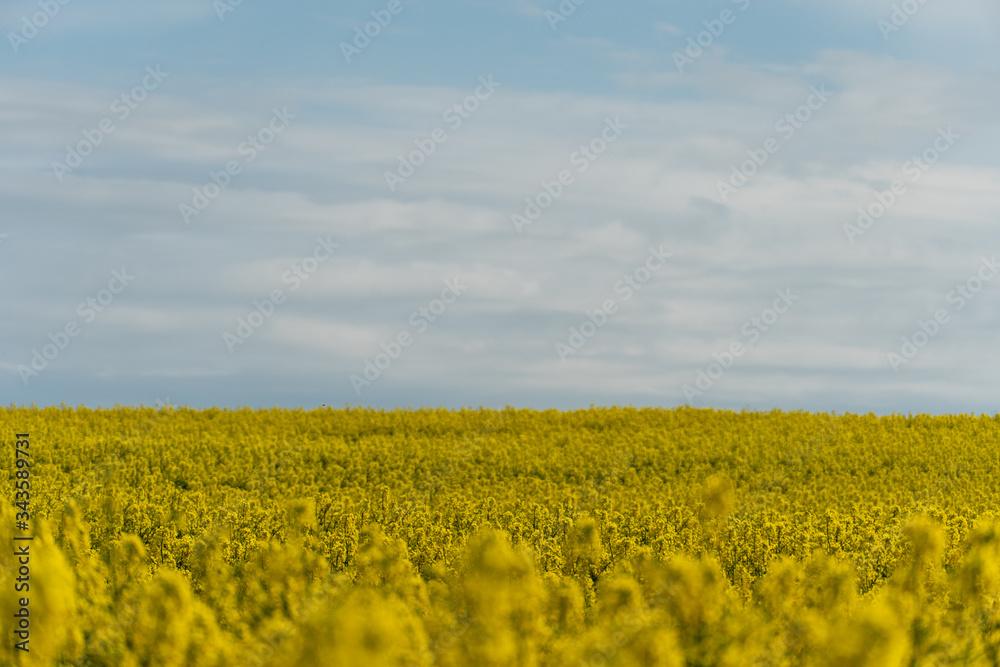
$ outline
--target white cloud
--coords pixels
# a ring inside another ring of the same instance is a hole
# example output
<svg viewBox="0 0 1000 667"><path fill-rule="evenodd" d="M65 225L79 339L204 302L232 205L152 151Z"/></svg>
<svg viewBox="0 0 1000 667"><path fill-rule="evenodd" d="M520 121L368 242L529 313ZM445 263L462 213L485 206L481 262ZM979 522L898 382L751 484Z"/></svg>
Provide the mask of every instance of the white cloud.
<svg viewBox="0 0 1000 667"><path fill-rule="evenodd" d="M460 275L470 289L370 393L374 400L412 386L424 386L431 402L517 395L570 403L585 398L669 403L684 401L678 389L787 285L804 298L714 389L706 403L829 401L828 405L862 405L881 392L927 400L936 386L948 405L972 398L965 374L972 367L981 405L992 396L985 379L998 362L980 357L1000 291L984 293L913 366L903 386L883 356L994 244L1000 164L982 146L996 143L995 93L988 76L851 51L828 51L803 67L744 65L707 57L692 81L697 93L671 96L680 83L670 72L622 79L643 88L615 95L523 92L509 82L393 195L382 177L402 152L441 123L442 110L469 92L468 88L374 85L350 80L282 82L270 94L297 102L299 116L294 125L188 226L176 209L231 156L241 134L260 126L270 109L252 91L217 108L165 88L61 186L46 168L65 142L100 118L108 99L108 89L7 77L0 89L0 119L13 148L3 161L0 191L12 236L2 246L12 271L44 273L44 278L11 299L7 366L21 362L55 325L44 309L54 302L71 312L78 299L75 272L86 261L114 267L124 258L143 270L143 281L86 336L89 354L59 358L66 371L107 363L113 377L187 377L196 371L216 378L241 369L326 374L340 399L353 397L345 378L438 293L444 279ZM945 126L954 125L964 138L854 246L845 239L843 225ZM221 332L282 282L282 273L310 251L317 235L330 235L342 248L232 357L221 342ZM715 184L774 132L775 120L802 105L812 86L826 81L836 94L727 202L720 201ZM598 135L606 117L620 116L630 127L520 236L509 217L563 168L573 168L570 155ZM577 355L561 364L553 347L607 298L619 298L621 309ZM649 246L668 245L676 256L626 303L616 282L642 264ZM141 336L156 337L158 361L143 361ZM41 233L62 233L59 251ZM175 374L165 373L163 359L174 360Z"/></svg>

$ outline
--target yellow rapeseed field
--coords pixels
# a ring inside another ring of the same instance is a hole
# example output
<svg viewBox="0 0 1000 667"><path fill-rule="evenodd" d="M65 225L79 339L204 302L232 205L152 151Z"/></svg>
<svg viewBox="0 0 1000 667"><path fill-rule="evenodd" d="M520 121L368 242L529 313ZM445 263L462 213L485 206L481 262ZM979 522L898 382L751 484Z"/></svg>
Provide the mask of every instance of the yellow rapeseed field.
<svg viewBox="0 0 1000 667"><path fill-rule="evenodd" d="M11 665L459 666L826 665L1000 665L1000 416L892 416L615 408L569 412L518 410L252 410L11 408L0 412L5 446L0 561L1 663ZM15 433L30 433L30 529L16 527L15 484ZM30 533L30 592L14 592L20 570L14 536ZM30 596L30 652L15 648L22 596Z"/></svg>

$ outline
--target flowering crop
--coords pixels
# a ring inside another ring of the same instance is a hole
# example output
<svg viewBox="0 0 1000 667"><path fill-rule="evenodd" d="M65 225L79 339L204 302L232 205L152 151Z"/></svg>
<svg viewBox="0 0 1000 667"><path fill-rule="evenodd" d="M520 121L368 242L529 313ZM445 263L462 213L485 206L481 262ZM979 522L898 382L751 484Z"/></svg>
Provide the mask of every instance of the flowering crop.
<svg viewBox="0 0 1000 667"><path fill-rule="evenodd" d="M615 408L571 412L518 410L194 410L182 408L12 408L0 412L4 434L31 433L31 651L14 649L17 560L7 545L0 549L0 665L302 665L529 665L1000 665L1000 417L841 415ZM15 531L13 442L1 462L11 498L0 505L0 541L10 546Z"/></svg>

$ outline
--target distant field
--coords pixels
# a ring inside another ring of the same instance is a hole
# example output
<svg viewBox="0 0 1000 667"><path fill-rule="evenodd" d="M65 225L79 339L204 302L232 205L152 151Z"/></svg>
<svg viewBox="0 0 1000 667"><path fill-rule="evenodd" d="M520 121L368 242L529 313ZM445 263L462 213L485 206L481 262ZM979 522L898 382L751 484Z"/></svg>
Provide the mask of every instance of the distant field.
<svg viewBox="0 0 1000 667"><path fill-rule="evenodd" d="M917 417L635 409L463 411L88 409L4 409L0 415L8 451L0 460L6 475L0 537L7 546L30 531L30 654L14 649L19 559L6 545L0 550L0 607L4 665L595 665L999 665L1000 657L1000 417ZM14 433L30 434L30 530L16 529L15 483L26 478L15 465Z"/></svg>

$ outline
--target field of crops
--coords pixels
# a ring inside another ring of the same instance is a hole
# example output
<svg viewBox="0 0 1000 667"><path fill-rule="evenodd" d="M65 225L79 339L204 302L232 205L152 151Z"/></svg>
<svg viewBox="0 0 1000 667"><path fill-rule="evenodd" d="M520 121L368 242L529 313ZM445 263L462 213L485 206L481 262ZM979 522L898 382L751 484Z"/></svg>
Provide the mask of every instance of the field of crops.
<svg viewBox="0 0 1000 667"><path fill-rule="evenodd" d="M635 409L461 411L108 409L10 409L0 412L5 445L0 540L11 546L16 530L14 433L30 433L31 592L15 593L19 559L7 545L0 549L1 664L44 665L311 665L630 666L651 665L1000 665L1000 417L928 417ZM30 594L30 653L14 648L19 597Z"/></svg>

